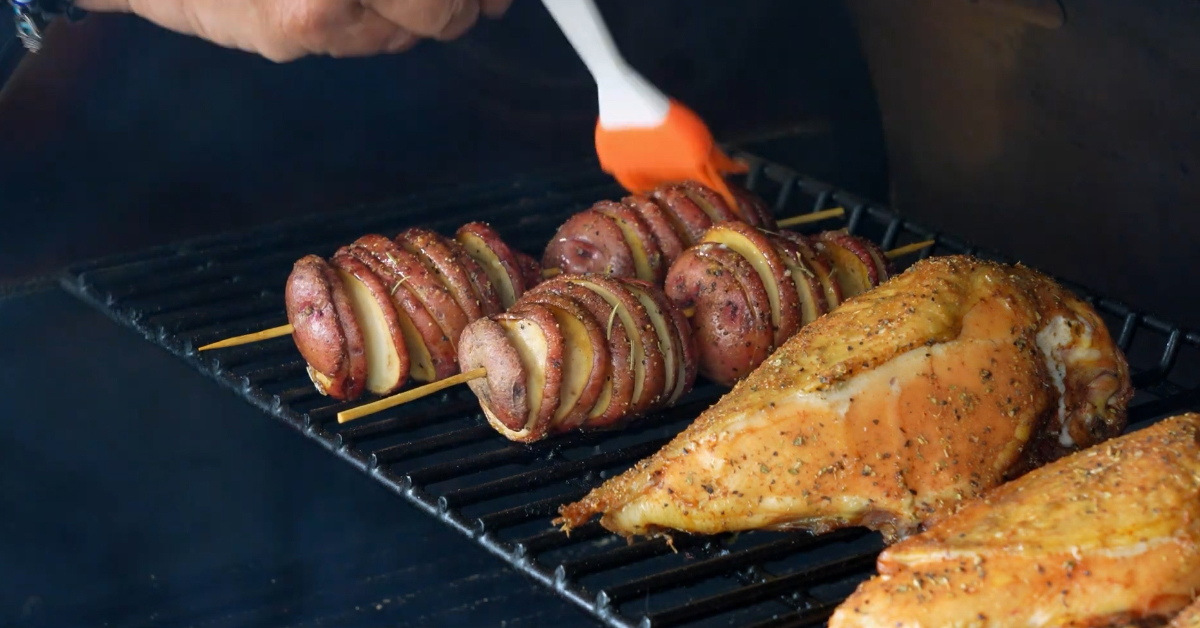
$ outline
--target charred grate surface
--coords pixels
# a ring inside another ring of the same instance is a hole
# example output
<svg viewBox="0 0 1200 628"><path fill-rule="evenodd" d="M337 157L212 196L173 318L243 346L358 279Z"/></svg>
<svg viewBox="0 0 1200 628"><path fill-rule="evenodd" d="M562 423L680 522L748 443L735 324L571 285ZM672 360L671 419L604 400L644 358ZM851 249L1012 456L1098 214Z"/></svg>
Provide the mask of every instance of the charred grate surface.
<svg viewBox="0 0 1200 628"><path fill-rule="evenodd" d="M304 373L304 363L288 337L198 355L193 348L219 339L286 323L281 291L294 260L307 253L326 255L369 231L391 236L418 223L449 235L467 220L488 220L513 246L537 256L562 220L598 200L619 198L624 193L590 164L565 174L437 192L330 216L305 218L242 234L213 237L80 265L64 273L64 287L315 441L610 626L751 626L755 628L822 625L839 602L873 572L873 560L882 546L878 535L857 528L824 535L756 532L710 538L676 537L673 549L660 539L627 543L591 523L566 536L549 525L558 507L655 451L723 392L703 382L677 405L616 434L574 434L529 446L510 443L487 426L466 386L340 426L335 413L354 404L335 404L317 394ZM1131 361L1138 391L1132 405L1131 430L1183 410L1200 408L1200 333L1190 332L1064 281L1098 308ZM889 248L933 238L938 244L900 265L931 255L965 253L1005 262L1013 261L905 219L884 207L744 154L754 165L744 183L771 203L780 217L842 206L846 216L804 226L807 232L844 226Z"/></svg>

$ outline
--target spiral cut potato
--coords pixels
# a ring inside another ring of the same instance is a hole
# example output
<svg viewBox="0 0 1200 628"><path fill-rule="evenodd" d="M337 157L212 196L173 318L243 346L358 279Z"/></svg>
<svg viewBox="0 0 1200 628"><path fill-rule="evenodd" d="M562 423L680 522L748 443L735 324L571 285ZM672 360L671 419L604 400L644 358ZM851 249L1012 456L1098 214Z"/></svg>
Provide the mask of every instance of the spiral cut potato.
<svg viewBox="0 0 1200 628"><path fill-rule="evenodd" d="M338 250L329 260L311 254L296 262L286 284L285 303L296 346L307 363L307 370L318 391L339 400L353 400L368 392L383 395L393 393L411 380L430 382L458 373L458 338L471 321L503 312L542 278L540 265L532 258L508 247L494 230L485 223L475 222L461 226L453 240L425 228L409 228L393 239L371 233Z"/></svg>
<svg viewBox="0 0 1200 628"><path fill-rule="evenodd" d="M629 196L619 201L601 201L574 215L561 225L545 249L541 265L548 269L556 268L567 274L598 274L635 278L661 285L672 262L687 249L699 242L714 224L729 221L738 221L771 230L777 226L771 213L763 201L744 189L731 184L730 189L739 200L738 207L732 208L720 194L699 183L689 181L661 186L650 193Z"/></svg>
<svg viewBox="0 0 1200 628"><path fill-rule="evenodd" d="M529 442L567 431L610 428L671 404L692 389L697 375L697 351L687 319L655 285L637 279L588 274L557 276L526 292L508 311L483 317L466 326L459 343L458 358L464 372L483 368L487 375L469 382L490 424L510 440Z"/></svg>
<svg viewBox="0 0 1200 628"><path fill-rule="evenodd" d="M720 222L703 234L698 244L684 251L671 266L665 280L665 293L677 309L694 311L691 320L699 351L699 372L707 379L730 387L748 374L803 327L839 306L844 300L874 288L894 274L894 268L885 253L871 241L840 230L823 232L811 237L788 231L766 231L741 221Z"/></svg>

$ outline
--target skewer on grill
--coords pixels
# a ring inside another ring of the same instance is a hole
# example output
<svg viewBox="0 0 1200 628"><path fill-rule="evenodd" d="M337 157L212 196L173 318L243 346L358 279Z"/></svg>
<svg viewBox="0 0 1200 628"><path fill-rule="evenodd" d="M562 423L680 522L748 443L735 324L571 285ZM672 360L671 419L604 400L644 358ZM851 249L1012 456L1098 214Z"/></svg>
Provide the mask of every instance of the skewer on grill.
<svg viewBox="0 0 1200 628"><path fill-rule="evenodd" d="M705 347L707 327L687 318L706 313L703 298L691 307L682 307L656 286L638 279L595 275L562 275L532 288L508 311L471 322L460 339L459 356L462 374L338 413L339 424L361 418L465 382L473 389L490 424L510 440L531 441L574 429L598 429L622 423L674 403L694 385L695 377L709 367L711 347ZM853 243L867 260L872 254L889 260L924 249L934 243L926 240L879 254ZM762 232L742 223L729 223L711 230L730 229L743 235ZM883 270L872 275L873 287L890 276L890 265L880 262ZM805 260L793 248L785 248L786 255L797 255L789 268L799 269ZM725 248L728 234L716 233L709 242ZM833 231L828 241L847 243L848 234ZM800 329L796 326L769 342L779 342ZM865 264L862 258L852 262L839 254L837 264ZM756 271L743 269L742 279L749 279ZM780 292L778 301L786 300L788 292ZM764 237L757 245L772 246ZM741 304L743 312L756 306Z"/></svg>
<svg viewBox="0 0 1200 628"><path fill-rule="evenodd" d="M791 217L775 222L765 204L751 193L735 186L731 187L740 204L733 210L726 201L712 190L696 183L689 182L661 187L650 194L627 197L620 202L602 201L567 220L555 237L578 229L578 225L596 218L593 213L604 216L617 216L623 225L634 225L635 229L616 227L604 218L599 219L601 227L595 232L600 239L609 238L607 246L630 249L630 234L638 234L645 239L643 244L636 245L641 251L645 248L663 249L676 257L717 221L741 220L767 228L795 226L843 215L845 210L838 208ZM199 352L242 345L293 334L295 328L289 324L233 337L199 347ZM546 267L540 271L544 280L564 273L561 267ZM628 269L608 268L607 274L639 276L636 271L629 275ZM599 272L589 267L575 272ZM590 264L604 263L602 258ZM632 258L626 266L632 267ZM552 254L549 246L546 255Z"/></svg>

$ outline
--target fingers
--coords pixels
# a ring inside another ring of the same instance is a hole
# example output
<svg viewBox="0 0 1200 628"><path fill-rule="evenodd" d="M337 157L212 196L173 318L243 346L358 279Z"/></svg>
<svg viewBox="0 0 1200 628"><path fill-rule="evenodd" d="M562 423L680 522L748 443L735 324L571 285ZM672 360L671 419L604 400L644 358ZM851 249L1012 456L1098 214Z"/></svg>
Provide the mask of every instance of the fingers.
<svg viewBox="0 0 1200 628"><path fill-rule="evenodd" d="M479 0L363 0L365 4L396 24L419 36L442 40L449 40L459 37L475 24L480 12Z"/></svg>
<svg viewBox="0 0 1200 628"><path fill-rule="evenodd" d="M512 0L480 0L480 5L481 13L487 17L492 18L499 18L505 13L512 3Z"/></svg>
<svg viewBox="0 0 1200 628"><path fill-rule="evenodd" d="M474 26L481 15L498 18L510 7L512 0L109 0L77 0L77 5L84 9L99 11L129 11L169 29L197 36L220 45L256 53L276 62L287 62L311 54L347 57L404 51L423 38L448 40L457 38Z"/></svg>
<svg viewBox="0 0 1200 628"><path fill-rule="evenodd" d="M338 31L329 31L322 43L322 50L314 51L336 57L360 57L386 52L391 53L403 51L415 45L419 39L414 34L385 18L372 9L363 8L360 15L349 24Z"/></svg>

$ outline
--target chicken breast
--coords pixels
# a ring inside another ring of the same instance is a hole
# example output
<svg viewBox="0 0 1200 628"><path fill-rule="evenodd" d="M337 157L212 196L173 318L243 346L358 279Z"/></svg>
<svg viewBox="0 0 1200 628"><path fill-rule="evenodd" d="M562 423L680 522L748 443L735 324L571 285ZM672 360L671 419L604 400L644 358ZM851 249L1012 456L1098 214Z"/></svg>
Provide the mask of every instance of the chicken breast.
<svg viewBox="0 0 1200 628"><path fill-rule="evenodd" d="M603 527L628 537L672 530L706 534L753 529L805 529L821 532L848 526L865 526L882 532L889 543L914 532L988 489L1035 466L1118 434L1125 424L1126 405L1132 394L1127 364L1095 310L1046 277L1025 267L1003 265L964 256L931 258L809 324L659 452L560 510L558 522L568 531L600 513Z"/></svg>
<svg viewBox="0 0 1200 628"><path fill-rule="evenodd" d="M1200 413L1175 417L1049 464L993 491L927 531L886 549L878 560L879 575L863 584L831 617L830 628L930 626L1106 626L1141 625L1168 619L1191 602L1200 586Z"/></svg>

